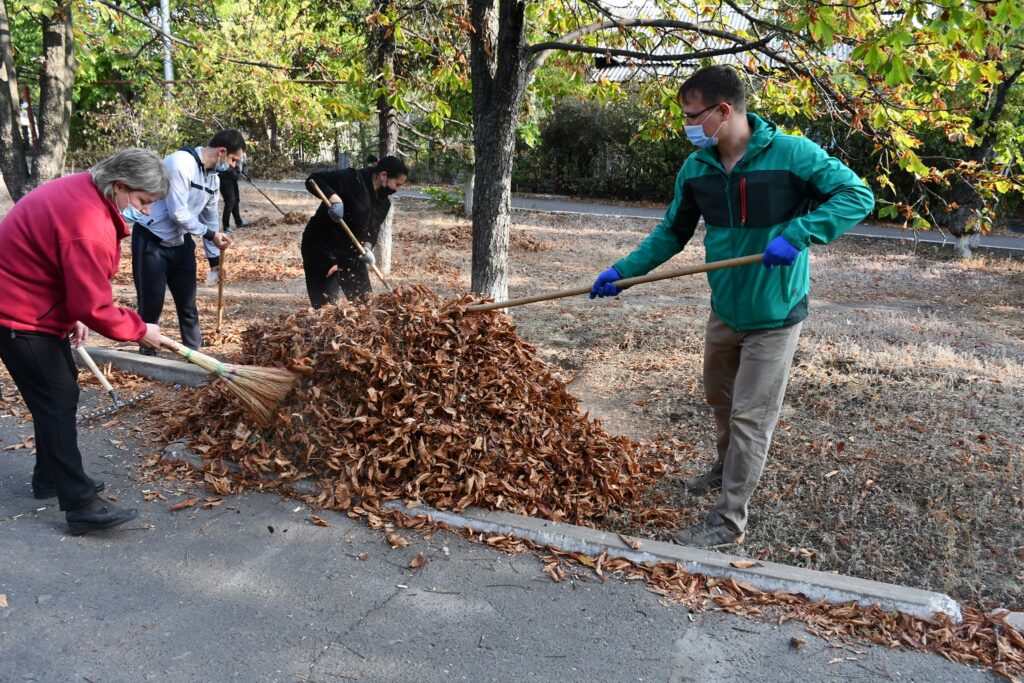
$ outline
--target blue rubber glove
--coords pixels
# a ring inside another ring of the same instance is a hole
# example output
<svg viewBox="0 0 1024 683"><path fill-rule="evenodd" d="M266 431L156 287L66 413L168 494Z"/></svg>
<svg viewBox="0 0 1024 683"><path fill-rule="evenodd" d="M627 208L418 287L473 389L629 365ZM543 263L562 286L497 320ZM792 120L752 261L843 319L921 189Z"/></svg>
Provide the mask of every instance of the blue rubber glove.
<svg viewBox="0 0 1024 683"><path fill-rule="evenodd" d="M334 222L339 223L342 221L344 214L344 207L343 202L339 201L331 204L330 208L328 210L328 215Z"/></svg>
<svg viewBox="0 0 1024 683"><path fill-rule="evenodd" d="M593 285L589 297L591 299L598 297L616 296L622 291L612 283L623 278L614 267L610 267L604 271L598 276Z"/></svg>
<svg viewBox="0 0 1024 683"><path fill-rule="evenodd" d="M769 270L777 266L789 266L793 264L799 255L800 251L789 243L785 238L780 235L773 240L768 246L764 253L762 261L764 266Z"/></svg>

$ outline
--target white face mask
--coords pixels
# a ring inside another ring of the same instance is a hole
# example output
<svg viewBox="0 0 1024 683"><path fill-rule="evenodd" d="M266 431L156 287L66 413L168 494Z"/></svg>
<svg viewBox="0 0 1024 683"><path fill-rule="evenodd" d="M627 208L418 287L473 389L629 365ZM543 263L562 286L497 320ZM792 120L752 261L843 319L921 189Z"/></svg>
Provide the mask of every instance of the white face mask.
<svg viewBox="0 0 1024 683"><path fill-rule="evenodd" d="M129 226L142 221L148 217L130 203L130 198L124 208L120 210L121 215Z"/></svg>
<svg viewBox="0 0 1024 683"><path fill-rule="evenodd" d="M717 109L710 111L700 124L690 125L684 125L684 130L690 142L696 146L701 148L716 145L719 140L715 137L720 130L725 121L723 120L712 136L707 136L703 129L703 125L707 120Z"/></svg>

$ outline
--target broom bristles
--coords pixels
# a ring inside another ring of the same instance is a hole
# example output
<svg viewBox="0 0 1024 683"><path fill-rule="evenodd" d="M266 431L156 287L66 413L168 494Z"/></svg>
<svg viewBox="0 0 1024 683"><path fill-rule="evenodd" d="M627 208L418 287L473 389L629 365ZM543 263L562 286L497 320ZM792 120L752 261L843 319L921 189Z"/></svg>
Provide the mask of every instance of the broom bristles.
<svg viewBox="0 0 1024 683"><path fill-rule="evenodd" d="M200 352L175 344L174 350L190 362L220 377L225 383L228 389L235 395L250 414L263 426L269 426L272 422L277 408L295 386L299 379L297 374L290 370L283 368L228 364Z"/></svg>

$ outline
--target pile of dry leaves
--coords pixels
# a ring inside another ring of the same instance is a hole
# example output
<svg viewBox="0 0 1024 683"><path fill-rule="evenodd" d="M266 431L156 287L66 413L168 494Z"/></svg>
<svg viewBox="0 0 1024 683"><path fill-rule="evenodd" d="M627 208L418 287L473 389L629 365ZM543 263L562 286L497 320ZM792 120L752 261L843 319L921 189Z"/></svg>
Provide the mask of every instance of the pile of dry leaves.
<svg viewBox="0 0 1024 683"><path fill-rule="evenodd" d="M421 287L376 296L370 305L347 305L305 311L254 327L244 334L241 363L290 367L304 374L304 381L281 408L276 425L260 430L225 389L214 386L169 432L171 439L184 437L211 462L207 480L221 493L239 486L216 461L233 460L253 480L271 473L285 482L311 478L322 492L316 502L327 508L349 509L355 499L367 503L398 498L456 511L472 505L592 526L610 510L627 511L650 522L674 523L675 511L649 504L648 496L654 481L668 470L667 457L610 434L583 413L561 379L519 339L509 319L494 312L466 313L470 297L445 302Z"/></svg>

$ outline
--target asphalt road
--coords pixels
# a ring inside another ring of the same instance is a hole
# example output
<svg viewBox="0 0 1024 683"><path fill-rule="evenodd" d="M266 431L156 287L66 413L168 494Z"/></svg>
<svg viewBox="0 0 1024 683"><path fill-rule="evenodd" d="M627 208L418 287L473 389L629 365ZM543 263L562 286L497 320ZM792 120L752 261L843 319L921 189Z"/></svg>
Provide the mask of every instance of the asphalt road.
<svg viewBox="0 0 1024 683"><path fill-rule="evenodd" d="M683 606L662 603L641 584L591 578L553 583L533 554L509 555L443 532L427 540L402 531L410 546L393 550L378 532L337 513L321 512L329 527L311 525L308 507L267 492L229 496L214 510L169 511L170 503L207 492L159 489L168 499L145 502L138 463L158 448L133 436L130 414L120 426L83 428L80 438L89 473L103 478L119 503L139 507L139 518L118 531L70 538L55 502L30 498L31 449L5 450L32 434L31 425L6 414L0 418L0 590L10 606L0 609L0 679L4 681L318 681L743 681L895 680L928 682L996 680L989 672L952 664L937 656L859 645L839 648L805 633L800 625L752 621L722 613L691 614ZM99 406L102 397L89 390L85 410ZM408 565L422 551L428 563L416 571ZM795 635L809 641L799 651L789 645Z"/></svg>
<svg viewBox="0 0 1024 683"><path fill-rule="evenodd" d="M656 221L663 217L666 207L651 208L577 201L559 197L512 196L512 209L561 213L644 218ZM936 231L922 231L915 233L884 226L863 223L844 234L852 236L891 239L929 244L945 244L952 247L956 240L950 236ZM987 235L981 237L980 248L1001 252L1024 253L1024 236ZM258 182L257 186L265 190L275 190L305 192L302 180L287 180L279 182ZM428 199L428 195L420 191L403 189L397 193L397 197Z"/></svg>

